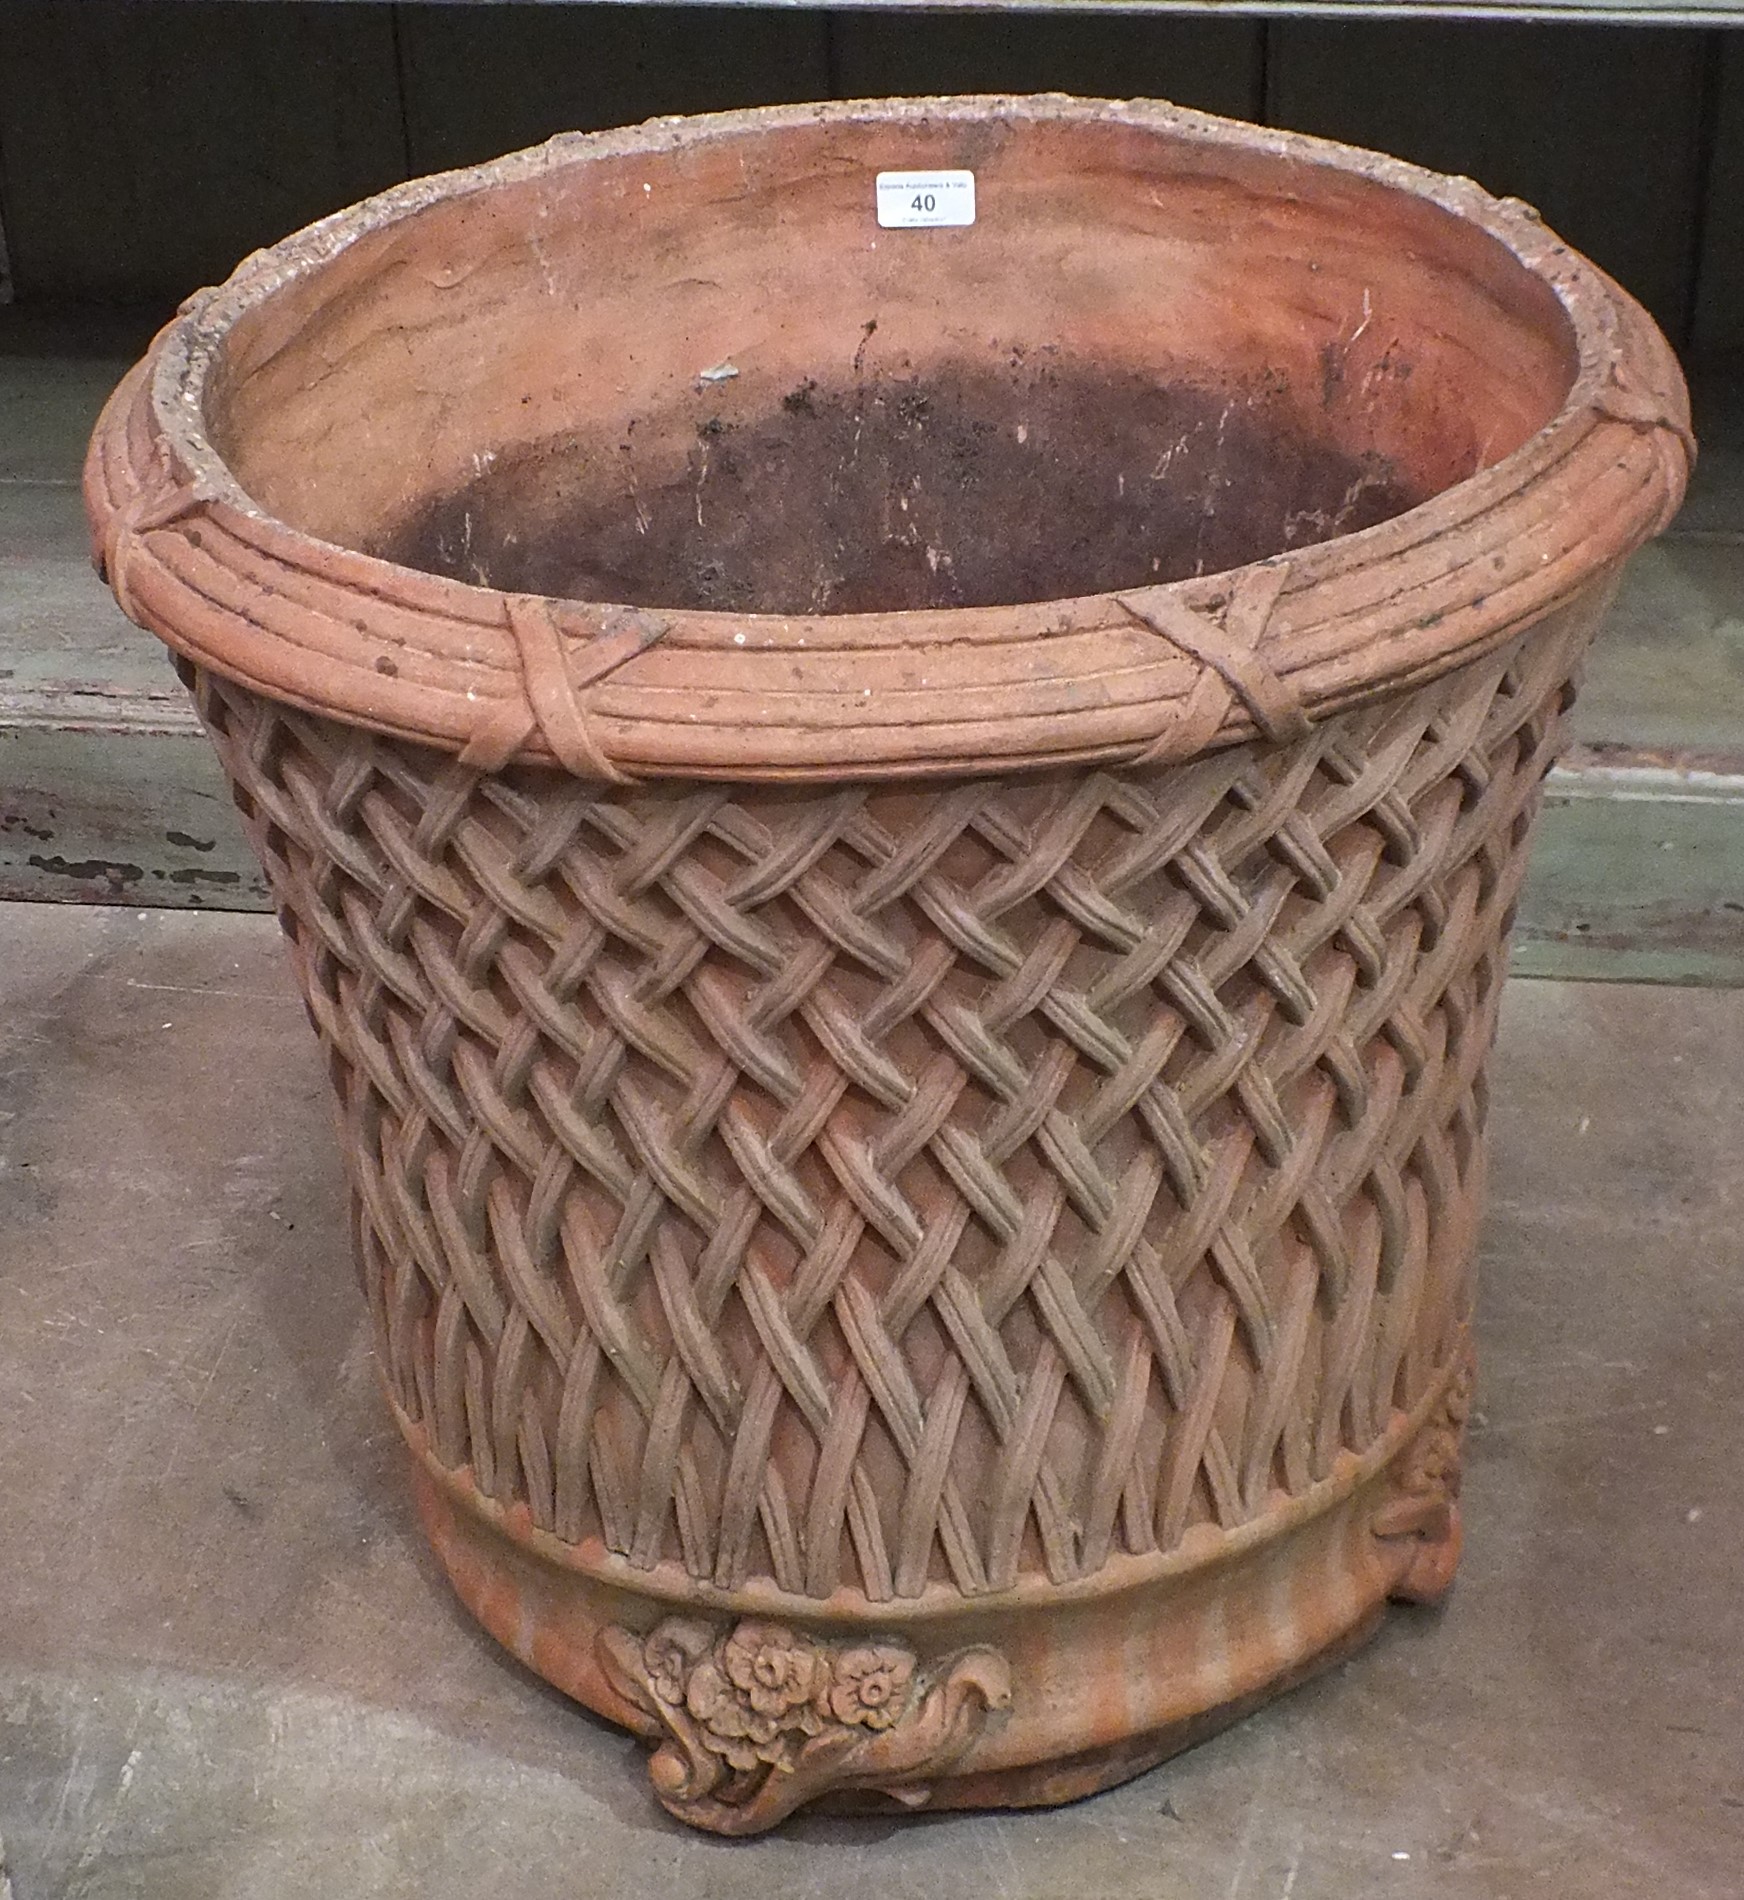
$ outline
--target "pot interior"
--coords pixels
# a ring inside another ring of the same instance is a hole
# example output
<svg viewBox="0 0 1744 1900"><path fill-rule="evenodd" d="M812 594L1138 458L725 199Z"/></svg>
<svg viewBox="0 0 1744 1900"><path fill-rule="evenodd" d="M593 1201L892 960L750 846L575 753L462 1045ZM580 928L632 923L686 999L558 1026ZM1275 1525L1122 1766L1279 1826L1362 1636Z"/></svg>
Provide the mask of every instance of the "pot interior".
<svg viewBox="0 0 1744 1900"><path fill-rule="evenodd" d="M262 507L313 535L464 581L582 599L785 614L990 605L1101 592L1214 571L1376 524L1455 485L1513 450L1558 412L1577 371L1573 333L1554 291L1491 236L1427 200L1349 169L1099 113L992 103L977 117L871 107L851 116L706 122L654 130L641 150L575 148L452 181L254 303L227 333L206 396L206 429L243 486ZM935 166L975 172L978 216L969 228L885 230L875 222L874 175Z"/></svg>

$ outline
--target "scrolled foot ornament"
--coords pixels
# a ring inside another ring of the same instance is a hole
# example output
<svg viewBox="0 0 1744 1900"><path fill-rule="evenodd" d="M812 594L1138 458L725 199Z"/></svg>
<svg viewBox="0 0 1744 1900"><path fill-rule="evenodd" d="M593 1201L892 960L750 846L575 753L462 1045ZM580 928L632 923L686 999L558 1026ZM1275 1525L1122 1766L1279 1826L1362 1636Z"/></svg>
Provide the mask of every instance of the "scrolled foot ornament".
<svg viewBox="0 0 1744 1900"><path fill-rule="evenodd" d="M824 1643L775 1622L745 1619L727 1629L690 1619L669 1617L645 1636L615 1625L600 1633L597 1651L614 1688L665 1732L649 1766L658 1800L677 1818L707 1831L736 1836L760 1833L819 1795L851 1788L877 1790L909 1806L924 1804L930 1780L950 1770L1011 1701L1009 1668L991 1647L968 1648L922 1668L911 1649L893 1642Z"/></svg>
<svg viewBox="0 0 1744 1900"><path fill-rule="evenodd" d="M1389 1593L1395 1600L1434 1604L1451 1588L1463 1541L1459 1501L1464 1434L1470 1408L1475 1361L1469 1342L1464 1345L1441 1402L1403 1454L1392 1494L1372 1520L1373 1535L1398 1552L1399 1571Z"/></svg>

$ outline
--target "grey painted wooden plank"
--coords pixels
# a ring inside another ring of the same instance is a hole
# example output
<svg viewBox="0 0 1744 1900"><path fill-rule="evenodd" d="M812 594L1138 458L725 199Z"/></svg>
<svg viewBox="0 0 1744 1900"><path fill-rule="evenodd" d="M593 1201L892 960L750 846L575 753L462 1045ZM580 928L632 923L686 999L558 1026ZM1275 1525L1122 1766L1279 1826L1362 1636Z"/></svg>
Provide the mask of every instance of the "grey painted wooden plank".
<svg viewBox="0 0 1744 1900"><path fill-rule="evenodd" d="M1683 506L1664 538L1669 542L1701 541L1744 545L1744 377L1742 364L1692 351L1692 365L1688 369L1693 422L1699 445L1698 461Z"/></svg>
<svg viewBox="0 0 1744 1900"><path fill-rule="evenodd" d="M7 725L0 715L0 899L131 903L146 907L272 908L247 846L214 753L198 729L170 733L27 729Z"/></svg>
<svg viewBox="0 0 1744 1900"><path fill-rule="evenodd" d="M95 642L85 678L74 669L0 696L0 897L270 909L212 754L180 690L168 678L153 692L114 690ZM1587 747L1552 777L1516 937L1516 966L1522 973L1744 984L1744 759L1733 755L1731 772L1684 771L1614 743ZM1606 635L1599 646L1584 724L1594 726L1593 707L1622 704L1637 723L1661 720L1668 736L1692 728L1674 707L1635 705L1615 682L1636 661L1628 640ZM140 680L162 666L156 643L129 626L115 670ZM83 585L106 599L87 570Z"/></svg>
<svg viewBox="0 0 1744 1900"><path fill-rule="evenodd" d="M70 692L96 693L135 707L186 701L160 644L127 621L93 572L79 491L71 486L0 485L0 703L17 708L40 698Z"/></svg>
<svg viewBox="0 0 1744 1900"><path fill-rule="evenodd" d="M1090 19L1003 14L997 20L960 14L907 17L850 11L831 20L832 68L839 97L871 97L938 93L1058 91L1105 97L1154 96L1232 116L1257 118L1263 109L1261 29L1256 22L1185 17L1151 18L1126 15Z"/></svg>
<svg viewBox="0 0 1744 1900"><path fill-rule="evenodd" d="M1572 719L1573 736L1590 744L1644 752L1744 755L1744 546L1668 539L1641 551L1627 569L1618 599L1594 647Z"/></svg>
<svg viewBox="0 0 1744 1900"><path fill-rule="evenodd" d="M416 173L469 164L542 141L556 132L633 123L651 116L828 97L830 85L824 18L817 10L725 12L684 6L648 10L588 4L556 9L522 5L479 12L465 6L409 9L400 16L399 35L410 163Z"/></svg>
<svg viewBox="0 0 1744 1900"><path fill-rule="evenodd" d="M1606 769L1577 761L1552 773L1516 927L1512 968L1521 975L1744 986L1744 772L1671 771L1644 765Z"/></svg>
<svg viewBox="0 0 1744 1900"><path fill-rule="evenodd" d="M0 483L35 482L76 483L82 466L85 442L104 401L129 364L110 357L83 358L23 352L0 354Z"/></svg>
<svg viewBox="0 0 1744 1900"><path fill-rule="evenodd" d="M1723 448L1705 457L1686 513L1669 537L1637 558L1596 648L1574 722L1580 749L1552 778L1517 933L1516 968L1527 973L1744 984L1744 789L1744 457L1724 449L1744 410L1727 391L1703 387L1701 406ZM0 480L0 897L268 909L214 756L157 642L124 620L90 568L78 491L71 483L90 418L121 364L113 357L87 373L0 351L0 417L30 417L13 448L14 480Z"/></svg>
<svg viewBox="0 0 1744 1900"><path fill-rule="evenodd" d="M389 6L124 3L120 0L4 0L0 37L0 158L4 164L4 219L18 296L171 297L222 276L249 250L407 175Z"/></svg>
<svg viewBox="0 0 1744 1900"><path fill-rule="evenodd" d="M1672 531L1679 540L1744 543L1744 472L1744 452L1715 446L1703 437L1701 448L1701 469Z"/></svg>
<svg viewBox="0 0 1744 1900"><path fill-rule="evenodd" d="M1552 775L1515 932L1513 969L1525 976L1744 985L1744 775L1729 780L1724 796L1678 800L1667 788L1679 775L1613 773L1604 793L1594 794L1582 772ZM270 899L246 845L213 754L204 737L10 729L0 720L0 899L126 903L148 908L271 909Z"/></svg>
<svg viewBox="0 0 1744 1900"><path fill-rule="evenodd" d="M1338 23L1289 20L1270 29L1267 118L1280 125L1373 146L1438 169L1469 174L1490 190L1534 203L1558 233L1589 254L1640 298L1677 340L1687 329L1701 155L1704 41L1696 32L1638 33L1580 25L1551 34L1531 25L1474 26L1440 21Z"/></svg>
<svg viewBox="0 0 1744 1900"><path fill-rule="evenodd" d="M1651 771L1613 774L1603 793L1593 792L1586 771L1552 775L1515 931L1513 969L1520 975L1744 986L1744 775L1730 778L1721 796L1679 799L1667 789L1680 775ZM0 725L0 899L129 903L148 908L271 909L270 898L248 851L213 754L204 737L16 730Z"/></svg>

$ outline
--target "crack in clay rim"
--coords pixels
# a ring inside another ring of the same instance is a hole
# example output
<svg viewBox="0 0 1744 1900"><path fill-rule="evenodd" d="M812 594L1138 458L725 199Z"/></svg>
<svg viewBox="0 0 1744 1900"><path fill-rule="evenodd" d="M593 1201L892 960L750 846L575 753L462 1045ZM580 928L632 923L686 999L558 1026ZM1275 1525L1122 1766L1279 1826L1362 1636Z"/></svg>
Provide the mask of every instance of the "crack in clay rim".
<svg viewBox="0 0 1744 1900"><path fill-rule="evenodd" d="M801 105L656 120L624 130L568 134L484 165L413 180L337 213L246 259L224 285L191 298L99 421L85 480L94 529L126 611L188 657L291 704L498 766L514 760L564 764L578 775L839 780L850 756L856 778L934 776L1082 762L1179 762L1263 731L1230 670L1170 641L1161 620L1186 614L1216 641L1218 618L1247 576L1284 571L1247 656L1306 718L1434 677L1505 643L1660 529L1681 497L1691 458L1686 399L1671 350L1635 302L1553 235L1530 208L1390 157L1151 102L1086 101L1049 93ZM1430 203L1489 236L1554 295L1572 334L1577 370L1558 413L1504 458L1384 523L1248 566L1166 584L1012 605L803 616L642 607L544 598L555 632L540 675L517 633L516 595L400 566L291 529L250 499L203 430L204 392L236 320L293 282L313 276L355 242L434 206L601 159L659 153L798 127L989 122L1113 124L1274 161L1334 170ZM733 693L736 656L779 652L816 676L763 701L792 703L754 718L674 719L635 685L635 658L657 640L685 649L699 670L695 694ZM254 616L176 575L144 537L185 532L198 516L257 564L263 558L293 578L314 633ZM925 654L1048 643L1057 662L1065 636L1082 648L1075 666L1045 668L979 717L963 716L964 683L926 695L901 686L889 670ZM901 694L915 718L844 720L842 706ZM424 662L420 680L386 679L376 663L387 652ZM1521 572L1474 581L1480 561L1512 549ZM1559 524L1565 539L1528 563L1522 548ZM140 423L152 466L139 470ZM425 639L405 640L408 611ZM1606 423L1627 435L1606 447Z"/></svg>

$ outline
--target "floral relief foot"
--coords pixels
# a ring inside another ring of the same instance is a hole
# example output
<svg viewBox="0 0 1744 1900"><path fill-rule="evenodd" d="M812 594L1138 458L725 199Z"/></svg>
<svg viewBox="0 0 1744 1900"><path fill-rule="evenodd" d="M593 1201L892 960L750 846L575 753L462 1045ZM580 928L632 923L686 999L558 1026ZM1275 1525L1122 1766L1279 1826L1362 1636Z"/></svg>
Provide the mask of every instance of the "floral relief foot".
<svg viewBox="0 0 1744 1900"><path fill-rule="evenodd" d="M656 1721L666 1736L649 1764L657 1797L675 1817L709 1831L735 1836L760 1832L824 1792L853 1787L880 1790L909 1806L925 1803L927 1781L951 1769L1010 1702L1009 1669L990 1647L967 1648L922 1670L910 1649L892 1642L822 1643L777 1623L747 1619L724 1631L694 1619L667 1618L645 1637L616 1625L600 1633L598 1653L615 1689Z"/></svg>
<svg viewBox="0 0 1744 1900"><path fill-rule="evenodd" d="M1469 1415L1475 1365L1470 1339L1462 1343L1457 1364L1440 1403L1401 1459L1392 1495L1372 1520L1374 1535L1398 1554L1399 1569L1389 1593L1394 1600L1430 1604L1438 1603L1452 1585L1463 1543L1459 1500L1465 1426Z"/></svg>

